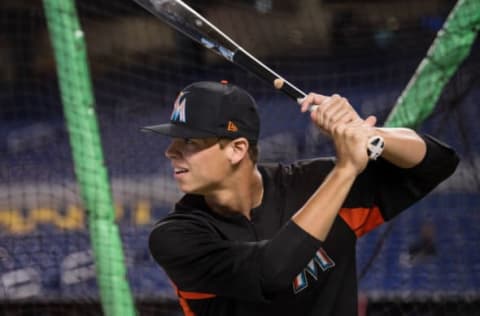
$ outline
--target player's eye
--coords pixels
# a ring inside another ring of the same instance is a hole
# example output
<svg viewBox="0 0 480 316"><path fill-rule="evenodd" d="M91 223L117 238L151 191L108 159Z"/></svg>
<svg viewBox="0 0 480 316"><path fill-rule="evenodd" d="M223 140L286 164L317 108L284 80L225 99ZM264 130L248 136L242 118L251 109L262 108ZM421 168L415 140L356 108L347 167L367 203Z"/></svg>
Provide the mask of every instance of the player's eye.
<svg viewBox="0 0 480 316"><path fill-rule="evenodd" d="M194 144L194 141L190 138L184 138L184 143L188 145L190 144Z"/></svg>

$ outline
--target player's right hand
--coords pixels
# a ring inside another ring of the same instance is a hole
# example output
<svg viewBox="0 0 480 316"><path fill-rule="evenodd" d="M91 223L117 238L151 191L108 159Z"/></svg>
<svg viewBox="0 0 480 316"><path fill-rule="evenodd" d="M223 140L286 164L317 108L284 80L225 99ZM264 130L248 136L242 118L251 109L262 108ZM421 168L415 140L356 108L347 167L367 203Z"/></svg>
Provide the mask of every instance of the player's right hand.
<svg viewBox="0 0 480 316"><path fill-rule="evenodd" d="M333 129L332 136L335 147L337 159L336 166L354 173L356 175L360 174L365 168L369 161L369 157L365 149L370 138L374 136L376 132L374 126L376 122L375 117L369 117L366 121L360 120L344 124L337 124Z"/></svg>

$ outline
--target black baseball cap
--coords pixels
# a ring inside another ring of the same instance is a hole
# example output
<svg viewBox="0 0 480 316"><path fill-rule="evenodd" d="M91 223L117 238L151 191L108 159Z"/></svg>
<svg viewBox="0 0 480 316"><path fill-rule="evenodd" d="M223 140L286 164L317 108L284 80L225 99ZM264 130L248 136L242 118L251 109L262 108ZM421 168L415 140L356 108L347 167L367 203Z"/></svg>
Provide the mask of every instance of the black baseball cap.
<svg viewBox="0 0 480 316"><path fill-rule="evenodd" d="M260 125L260 121L255 100L251 95L241 88L226 81L217 82L205 81L193 83L186 87L180 92L175 101L173 110L169 122L164 124L143 127L141 131L149 131L176 138L200 138L217 137L233 139L240 137L245 137L252 143L257 143L259 135Z"/></svg>

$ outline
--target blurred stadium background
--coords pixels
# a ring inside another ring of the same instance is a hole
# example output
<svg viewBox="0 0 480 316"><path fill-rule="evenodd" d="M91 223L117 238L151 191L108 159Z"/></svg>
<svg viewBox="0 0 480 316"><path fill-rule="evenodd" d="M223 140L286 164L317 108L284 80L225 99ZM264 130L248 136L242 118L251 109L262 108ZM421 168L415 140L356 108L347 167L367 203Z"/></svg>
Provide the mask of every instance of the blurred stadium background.
<svg viewBox="0 0 480 316"><path fill-rule="evenodd" d="M170 177L170 167L163 157L166 139L140 133L138 127L166 120L178 90L196 80L226 80L244 87L257 98L262 118L261 161L288 161L333 153L328 140L314 130L292 101L257 79L193 43L154 18L130 0L77 0L76 5L86 40L102 143L115 202L116 220L120 228L130 283L138 315L181 315L167 277L148 254L147 237L152 224L166 213L180 195ZM41 0L1 0L0 5L0 221L0 315L24 316L29 315L100 315L101 310L86 217L75 181L72 158L60 97L53 53ZM401 1L385 0L235 0L187 1L246 49L305 91L342 94L347 97L362 115L375 114L383 123L456 2L448 0ZM462 161L457 172L431 195L393 221L359 241L358 256L361 315L480 315L480 136L478 124L480 117L480 46L477 39L470 55L444 90L433 114L417 129L446 141L459 151Z"/></svg>

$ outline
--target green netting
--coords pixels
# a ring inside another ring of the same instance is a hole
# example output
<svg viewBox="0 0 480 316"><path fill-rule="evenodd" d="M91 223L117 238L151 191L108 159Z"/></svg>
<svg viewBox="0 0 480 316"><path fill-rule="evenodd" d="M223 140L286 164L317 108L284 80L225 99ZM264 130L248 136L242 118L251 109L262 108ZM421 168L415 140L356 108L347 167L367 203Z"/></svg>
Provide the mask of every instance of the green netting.
<svg viewBox="0 0 480 316"><path fill-rule="evenodd" d="M61 96L68 128L77 179L88 216L89 227L94 254L101 301L105 315L117 316L135 314L131 292L126 279L126 269L124 263L124 256L118 228L114 221L114 211L107 171L105 166L97 121L87 60L84 36L78 21L74 1L68 0L44 0L49 30L55 53Z"/></svg>
<svg viewBox="0 0 480 316"><path fill-rule="evenodd" d="M400 126L417 127L431 114L442 92L444 87L470 52L473 43L480 28L480 0L460 0L450 14L442 29L438 32L437 37L417 69L414 75L400 97L385 124L389 126Z"/></svg>

